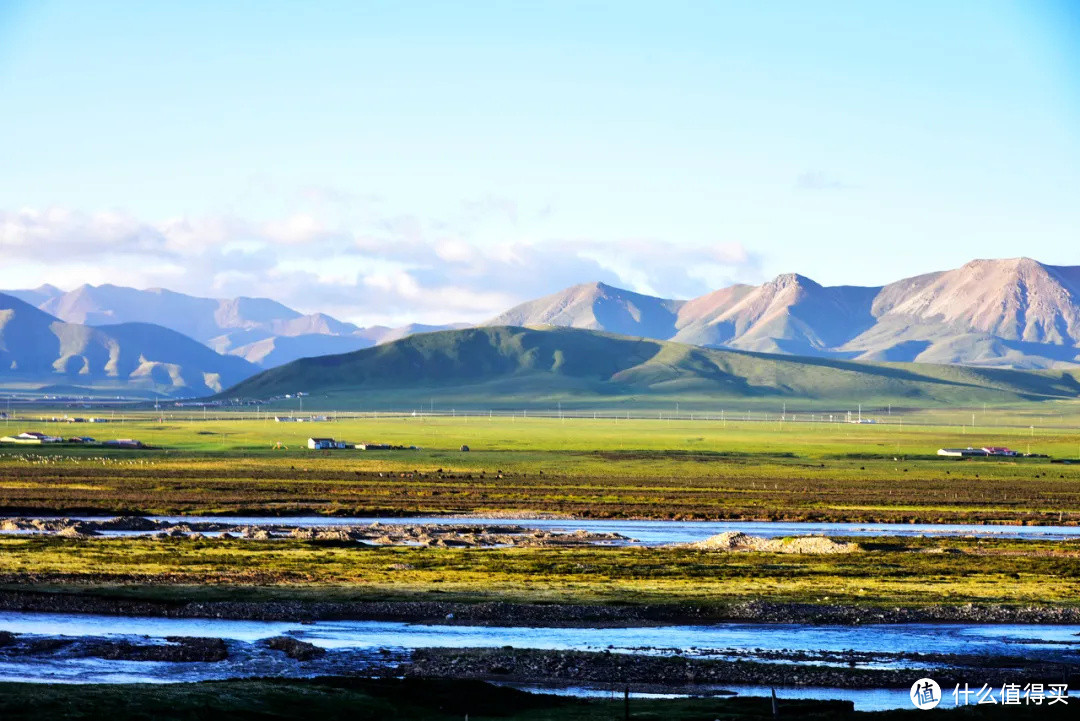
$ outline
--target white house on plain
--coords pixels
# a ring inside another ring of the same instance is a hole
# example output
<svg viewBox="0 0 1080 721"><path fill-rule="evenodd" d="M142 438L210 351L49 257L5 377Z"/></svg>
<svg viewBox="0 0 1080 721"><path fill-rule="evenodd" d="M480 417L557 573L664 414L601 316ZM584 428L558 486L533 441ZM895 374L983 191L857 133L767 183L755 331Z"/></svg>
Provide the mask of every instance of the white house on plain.
<svg viewBox="0 0 1080 721"><path fill-rule="evenodd" d="M336 440L332 438L308 438L308 448L314 450L339 449L345 449L349 446L346 442Z"/></svg>

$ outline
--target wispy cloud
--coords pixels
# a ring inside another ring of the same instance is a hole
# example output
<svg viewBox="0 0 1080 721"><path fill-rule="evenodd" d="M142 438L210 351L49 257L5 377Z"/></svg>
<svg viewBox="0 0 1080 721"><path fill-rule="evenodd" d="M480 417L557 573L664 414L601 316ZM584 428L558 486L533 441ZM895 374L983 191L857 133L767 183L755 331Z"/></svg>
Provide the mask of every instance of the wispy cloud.
<svg viewBox="0 0 1080 721"><path fill-rule="evenodd" d="M46 282L69 288L82 282L109 282L145 287L161 286L194 294L217 296L268 296L306 312L321 311L361 324L417 322L481 321L516 303L578 283L599 280L644 292L686 298L724 285L733 276L757 275L760 258L738 243L692 244L649 238L611 239L547 237L538 231L552 209L528 210L505 198L489 197L460 203L457 210L437 219L406 213L367 213L363 221L344 224L315 209L259 223L226 215L151 221L120 213L85 213L62 209L0 211L0 242L6 262L0 270L0 287L24 287Z"/></svg>
<svg viewBox="0 0 1080 721"><path fill-rule="evenodd" d="M795 181L795 188L799 190L808 191L839 190L849 189L855 186L845 183L818 170L810 170L802 173L798 175Z"/></svg>

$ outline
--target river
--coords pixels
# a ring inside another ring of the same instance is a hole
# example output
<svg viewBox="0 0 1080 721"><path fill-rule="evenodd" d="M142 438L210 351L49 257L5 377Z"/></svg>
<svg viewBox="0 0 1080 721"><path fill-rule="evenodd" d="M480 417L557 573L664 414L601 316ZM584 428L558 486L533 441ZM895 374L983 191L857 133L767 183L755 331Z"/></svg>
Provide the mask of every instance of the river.
<svg viewBox="0 0 1080 721"><path fill-rule="evenodd" d="M727 623L691 626L587 628L506 627L362 621L277 622L72 614L0 612L0 630L18 634L21 639L121 639L139 643L164 643L166 637L211 637L224 639L229 644L229 659L213 662L124 661L81 656L65 648L42 654L18 655L0 648L0 680L75 683L160 683L260 676L308 676L363 673L367 670L392 668L417 648L526 648L552 650L608 651L629 654L672 655L708 659L740 659L771 663L803 663L885 669L934 668L934 659L918 660L918 655L935 654L1007 659L1019 666L1046 661L1080 662L1080 626L961 624L920 624L845 626ZM841 698L853 700L859 709L908 708L907 692L890 689L779 688L782 698ZM328 650L324 658L300 662L259 644L263 639L286 635ZM611 693L602 685L557 687L555 691L580 695ZM767 695L768 689L746 686L723 686L740 694Z"/></svg>
<svg viewBox="0 0 1080 721"><path fill-rule="evenodd" d="M204 516L150 516L151 520L174 524L212 523L245 526L327 527L379 524L419 524L513 526L557 532L587 531L591 533L619 533L645 546L655 546L696 542L727 531L736 531L767 538L803 535L820 535L830 537L964 537L1053 540L1080 540L1080 526L1041 526L954 524L840 523L804 522L740 521L602 520L576 519L529 519L439 516L398 518L301 516L291 517ZM147 535L154 532L118 531L103 531L104 536ZM100 521L103 517L72 517L73 520Z"/></svg>

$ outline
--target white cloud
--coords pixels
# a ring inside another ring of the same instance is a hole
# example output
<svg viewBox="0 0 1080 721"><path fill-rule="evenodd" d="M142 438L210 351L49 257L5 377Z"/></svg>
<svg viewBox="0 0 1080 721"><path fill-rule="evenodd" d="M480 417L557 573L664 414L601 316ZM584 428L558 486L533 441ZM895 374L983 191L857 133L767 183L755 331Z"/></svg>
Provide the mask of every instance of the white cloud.
<svg viewBox="0 0 1080 721"><path fill-rule="evenodd" d="M154 229L126 216L116 213L101 213L89 215L51 207L43 211L28 209L0 214L0 244L7 257L39 257L44 250L63 258L93 254L105 247L116 253L167 253L165 238Z"/></svg>
<svg viewBox="0 0 1080 721"><path fill-rule="evenodd" d="M143 287L161 286L198 295L227 296L268 296L305 312L322 311L363 325L375 323L481 321L515 304L578 283L597 280L670 297L691 297L729 283L732 276L758 275L758 258L738 243L690 244L654 239L585 239L548 237L543 228L551 208L530 212L505 199L490 197L463 204L446 218L426 218L406 213L377 215L349 224L314 210L260 223L230 216L184 217L150 221L115 212L89 214L61 209L0 211L0 244L6 264L0 269L0 287L16 288L50 282L61 287L106 282Z"/></svg>
<svg viewBox="0 0 1080 721"><path fill-rule="evenodd" d="M475 261L478 254L477 249L470 245L460 240L445 240L436 243L434 249L437 256L444 261L454 263L466 263Z"/></svg>
<svg viewBox="0 0 1080 721"><path fill-rule="evenodd" d="M268 239L282 244L295 245L307 245L323 239L341 238L341 234L331 230L319 220L310 214L298 213L279 221L272 221L263 225L261 232Z"/></svg>
<svg viewBox="0 0 1080 721"><path fill-rule="evenodd" d="M821 171L814 170L804 172L797 176L795 183L795 188L799 190L810 191L833 190L841 190L850 189L852 186L828 175Z"/></svg>

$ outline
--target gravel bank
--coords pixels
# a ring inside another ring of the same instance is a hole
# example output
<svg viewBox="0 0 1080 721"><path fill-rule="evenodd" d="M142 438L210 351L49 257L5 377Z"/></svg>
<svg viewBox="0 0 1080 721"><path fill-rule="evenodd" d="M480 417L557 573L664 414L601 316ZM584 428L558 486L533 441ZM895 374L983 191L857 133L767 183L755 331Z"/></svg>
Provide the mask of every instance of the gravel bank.
<svg viewBox="0 0 1080 721"><path fill-rule="evenodd" d="M135 516L123 516L106 520L76 520L68 518L0 518L0 532L24 532L72 538L95 538L106 532L135 532L163 539L241 538L251 540L269 540L286 538L321 541L354 542L360 545L392 546L397 545L446 548L524 547L543 548L578 547L619 543L633 543L631 539L616 533L589 532L584 530L569 532L554 532L515 525L457 524L372 524L305 527L290 524L284 518L280 524L255 526L213 522L172 523Z"/></svg>
<svg viewBox="0 0 1080 721"><path fill-rule="evenodd" d="M754 601L703 606L666 604L623 606L552 604L469 603L426 601L309 602L305 601L211 601L172 602L111 597L86 593L59 593L0 589L0 610L32 612L89 613L117 615L266 620L373 620L450 623L468 625L527 625L541 627L587 627L713 623L725 621L843 625L923 623L1080 624L1080 607L979 605L975 604L884 608L784 603Z"/></svg>
<svg viewBox="0 0 1080 721"><path fill-rule="evenodd" d="M454 649L433 648L415 650L410 661L399 669L407 676L430 678L495 680L518 682L645 684L673 688L701 685L770 685L851 688L908 688L915 678L932 677L944 686L951 686L977 674L981 682L1000 686L1017 678L1080 678L1080 668L1055 665L1027 665L1021 670L1002 666L996 659L986 659L986 668L873 669L805 664L788 664L694 659L600 652L561 651L526 649Z"/></svg>

